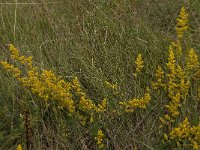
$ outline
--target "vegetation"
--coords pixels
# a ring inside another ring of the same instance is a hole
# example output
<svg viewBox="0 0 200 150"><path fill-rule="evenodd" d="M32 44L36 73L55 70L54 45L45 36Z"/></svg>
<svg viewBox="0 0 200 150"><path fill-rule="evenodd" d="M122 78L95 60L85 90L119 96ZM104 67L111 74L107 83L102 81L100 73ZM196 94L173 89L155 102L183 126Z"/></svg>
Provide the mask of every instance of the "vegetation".
<svg viewBox="0 0 200 150"><path fill-rule="evenodd" d="M0 3L1 8L0 39L1 43L0 58L0 122L0 149L11 149L15 150L30 149L53 149L57 150L68 149L148 149L196 149L200 149L200 69L198 48L200 48L199 40L200 32L200 4L199 0L187 1L129 0L125 1L117 0L110 1L102 0L77 0L76 2L68 0L48 1L41 0L28 2L16 1Z"/></svg>

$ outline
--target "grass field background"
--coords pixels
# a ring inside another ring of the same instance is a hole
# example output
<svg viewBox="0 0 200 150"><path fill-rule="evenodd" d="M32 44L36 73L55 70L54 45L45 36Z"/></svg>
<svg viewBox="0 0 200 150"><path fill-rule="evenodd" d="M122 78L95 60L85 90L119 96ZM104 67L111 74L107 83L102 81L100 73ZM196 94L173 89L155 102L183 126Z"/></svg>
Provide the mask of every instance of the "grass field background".
<svg viewBox="0 0 200 150"><path fill-rule="evenodd" d="M12 44L19 49L20 53L25 56L33 56L33 64L39 68L51 70L57 75L62 77L65 81L69 82L78 77L81 87L88 97L96 104L105 98L107 99L112 107L116 106L118 101L126 100L136 97L140 97L144 95L147 86L150 88L151 99L146 109L137 109L132 113L124 113L121 115L114 115L108 111L103 114L101 118L94 122L81 125L73 115L69 115L68 111L64 109L60 110L56 106L52 107L44 103L38 96L34 94L27 88L25 88L2 67L0 67L0 149L16 149L17 145L21 144L23 149L51 149L55 150L66 149L101 149L98 145L95 139L100 128L104 133L103 140L104 146L102 149L111 149L115 150L128 149L143 150L148 149L152 150L173 149L194 149L187 141L182 141L184 146L177 146L176 142L163 142L163 134L169 132L166 128L160 129L160 118L166 113L165 106L169 100L165 91L158 92L152 89L151 84L155 77L155 72L158 66L164 67L168 60L168 50L170 43L176 39L176 20L183 5L189 15L189 28L184 35L183 46L186 50L189 46L194 49L198 56L200 48L200 0L113 0L56 0L52 1L36 0L2 0L0 3L0 61L6 60L17 65L19 64L9 58L8 44ZM199 122L200 111L199 110L200 103L198 95L199 81L197 81L190 86L188 97L181 110L181 114L172 125L174 128L188 116L191 124L197 126ZM139 54L141 54L144 62L144 68L137 78L133 75L136 67L135 62ZM118 86L117 92L106 86L105 81L107 81ZM27 68L21 66L21 70L26 70ZM29 142L27 146L27 138Z"/></svg>

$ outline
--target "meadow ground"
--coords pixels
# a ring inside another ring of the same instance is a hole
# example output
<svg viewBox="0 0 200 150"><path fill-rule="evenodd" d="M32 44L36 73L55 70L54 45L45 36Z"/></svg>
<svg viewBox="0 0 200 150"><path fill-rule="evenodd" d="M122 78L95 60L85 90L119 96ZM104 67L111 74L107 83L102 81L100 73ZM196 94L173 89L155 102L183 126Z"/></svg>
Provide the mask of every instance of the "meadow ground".
<svg viewBox="0 0 200 150"><path fill-rule="evenodd" d="M119 150L123 149L144 150L167 150L175 149L179 150L200 149L200 68L199 64L200 46L200 0L74 0L29 0L0 0L0 112L0 149L4 150L39 149L55 150L70 149L108 149Z"/></svg>

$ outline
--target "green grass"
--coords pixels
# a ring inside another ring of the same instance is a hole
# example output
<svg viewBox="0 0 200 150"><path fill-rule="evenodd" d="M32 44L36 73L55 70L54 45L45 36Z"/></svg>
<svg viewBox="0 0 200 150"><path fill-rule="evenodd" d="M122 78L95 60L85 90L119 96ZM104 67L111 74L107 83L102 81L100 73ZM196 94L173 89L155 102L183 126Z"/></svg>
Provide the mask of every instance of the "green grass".
<svg viewBox="0 0 200 150"><path fill-rule="evenodd" d="M97 102L108 96L112 102L118 100L109 89L106 89L104 82L109 81L113 83L117 83L120 87L121 99L129 99L133 97L141 96L144 94L146 86L150 86L155 71L158 65L164 66L167 60L168 50L169 43L175 39L175 20L183 4L185 5L190 17L190 28L187 32L186 37L186 43L195 49L199 55L200 45L200 2L197 0L189 1L185 4L183 0L172 1L164 0L115 0L111 1L103 0L54 0L59 3L47 3L50 1L38 0L32 0L30 4L21 4L15 5L15 1L8 0L0 3L0 60L10 60L7 49L7 44L13 43L20 51L24 55L32 55L36 65L40 67L52 70L58 75L62 76L65 80L70 81L76 76L79 78L82 86L90 98ZM162 116L164 105L167 104L165 95L160 95L152 92L152 99L146 110L138 110L131 114L127 114L118 118L112 117L100 121L86 127L81 127L75 119L69 117L65 111L61 111L44 107L39 98L26 89L22 88L2 67L0 70L0 149L16 149L16 145L21 143L24 148L26 147L26 136L24 124L23 112L28 109L31 129L31 138L33 149L97 149L94 138L99 127L106 129L107 145L110 149L132 149L136 146L140 149L172 149L175 145L162 144L163 137L158 128L160 123L158 118ZM132 75L135 69L134 62L140 52L144 59L145 70L137 80ZM191 121L197 124L200 113L197 109ZM18 3L25 2L18 0ZM197 108L200 103L198 101Z"/></svg>

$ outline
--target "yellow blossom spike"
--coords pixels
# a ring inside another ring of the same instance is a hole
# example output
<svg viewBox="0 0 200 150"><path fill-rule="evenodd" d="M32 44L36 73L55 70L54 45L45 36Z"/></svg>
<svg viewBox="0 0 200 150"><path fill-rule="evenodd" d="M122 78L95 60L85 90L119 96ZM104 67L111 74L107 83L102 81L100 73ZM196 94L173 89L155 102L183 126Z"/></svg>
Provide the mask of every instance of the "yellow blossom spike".
<svg viewBox="0 0 200 150"><path fill-rule="evenodd" d="M168 63L166 64L168 68L171 72L171 73L175 73L175 64L176 62L174 53L173 48L170 44L169 48L169 52Z"/></svg>
<svg viewBox="0 0 200 150"><path fill-rule="evenodd" d="M176 19L177 23L175 28L176 30L178 39L182 39L184 31L185 32L188 28L188 24L187 26L188 22L188 13L187 15L186 11L184 7L182 7L178 18Z"/></svg>
<svg viewBox="0 0 200 150"><path fill-rule="evenodd" d="M192 70L197 68L198 66L199 68L199 62L198 57L193 48L191 48L188 53L187 60L187 69Z"/></svg>
<svg viewBox="0 0 200 150"><path fill-rule="evenodd" d="M155 89L162 88L162 86L165 90L166 86L164 82L163 81L163 80L165 76L165 73L164 72L160 66L159 65L156 71L155 76L157 81L153 82L152 83L153 88Z"/></svg>
<svg viewBox="0 0 200 150"><path fill-rule="evenodd" d="M175 141L180 148L181 144L181 143L185 143L186 141L192 144L188 144L188 146L192 146L194 150L199 150L200 146L200 140L199 142L200 136L200 123L196 126L191 126L191 125L187 117L185 117L185 119L177 126L179 127L172 128L172 129L169 134L169 137L170 139Z"/></svg>
<svg viewBox="0 0 200 150"><path fill-rule="evenodd" d="M99 149L103 149L105 145L104 146L103 139L105 136L103 133L104 132L100 129L98 129L97 136L95 138L96 142L97 140L97 144L99 148Z"/></svg>
<svg viewBox="0 0 200 150"><path fill-rule="evenodd" d="M144 66L144 63L142 59L142 54L139 54L137 57L136 62L135 60L136 72L133 74L136 78L139 73L140 73Z"/></svg>

